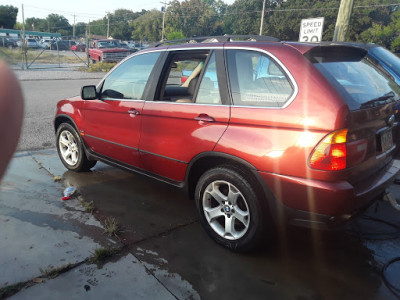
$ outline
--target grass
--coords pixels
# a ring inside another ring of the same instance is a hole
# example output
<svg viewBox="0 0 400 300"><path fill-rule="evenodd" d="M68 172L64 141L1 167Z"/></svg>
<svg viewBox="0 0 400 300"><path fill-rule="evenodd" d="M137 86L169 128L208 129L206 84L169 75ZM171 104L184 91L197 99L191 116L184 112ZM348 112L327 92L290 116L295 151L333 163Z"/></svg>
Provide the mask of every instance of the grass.
<svg viewBox="0 0 400 300"><path fill-rule="evenodd" d="M35 62L44 63L59 63L57 62L66 63L83 63L80 59L75 56L68 56L61 53L58 56L56 51L50 51L46 50L42 54L40 49L35 51L31 50L27 50L27 59L29 64L36 58ZM21 62L23 60L24 52L19 48L10 49L6 48L0 48L0 58L6 61L7 63L12 64L17 62Z"/></svg>
<svg viewBox="0 0 400 300"><path fill-rule="evenodd" d="M80 67L79 69L80 71L89 72L107 72L111 70L116 64L117 63L113 63L101 62L102 63L91 64L90 63L89 68L85 67Z"/></svg>
<svg viewBox="0 0 400 300"><path fill-rule="evenodd" d="M20 291L21 289L25 287L27 283L26 282L23 282L8 286L0 289L0 299L4 299L13 295Z"/></svg>
<svg viewBox="0 0 400 300"><path fill-rule="evenodd" d="M104 224L105 230L104 228L104 233L108 234L109 236L113 236L118 237L118 235L121 231L121 229L116 219L112 217L109 217L105 219Z"/></svg>
<svg viewBox="0 0 400 300"><path fill-rule="evenodd" d="M51 279L55 278L61 274L68 271L76 266L74 265L76 264L64 264L66 265L62 265L56 268L50 267L44 270L40 268L39 269L43 277L49 278Z"/></svg>
<svg viewBox="0 0 400 300"><path fill-rule="evenodd" d="M91 213L93 212L95 208L94 206L94 202L92 201L89 202L83 201L81 203L83 207L84 207L86 212Z"/></svg>
<svg viewBox="0 0 400 300"><path fill-rule="evenodd" d="M99 264L105 262L106 260L114 255L115 251L110 249L100 248L101 249L96 249L91 259L92 262L95 263Z"/></svg>

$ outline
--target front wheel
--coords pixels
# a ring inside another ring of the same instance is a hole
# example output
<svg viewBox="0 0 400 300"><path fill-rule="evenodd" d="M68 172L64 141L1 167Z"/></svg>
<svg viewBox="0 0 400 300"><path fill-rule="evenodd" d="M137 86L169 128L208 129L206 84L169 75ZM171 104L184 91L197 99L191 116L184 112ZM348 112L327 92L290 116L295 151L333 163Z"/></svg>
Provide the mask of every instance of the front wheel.
<svg viewBox="0 0 400 300"><path fill-rule="evenodd" d="M238 252L244 252L252 250L258 245L262 238L265 230L264 221L264 212L262 208L261 197L258 196L254 187L244 175L228 167L219 167L210 170L204 173L199 180L196 187L195 195L196 205L201 224L210 236L218 243L225 247Z"/></svg>
<svg viewBox="0 0 400 300"><path fill-rule="evenodd" d="M87 171L93 167L98 162L94 160L92 161L88 160L84 151L82 142L77 132L73 126L68 123L63 123L57 128L56 140L57 138L56 144L58 153L61 160L65 167L70 170L78 172Z"/></svg>

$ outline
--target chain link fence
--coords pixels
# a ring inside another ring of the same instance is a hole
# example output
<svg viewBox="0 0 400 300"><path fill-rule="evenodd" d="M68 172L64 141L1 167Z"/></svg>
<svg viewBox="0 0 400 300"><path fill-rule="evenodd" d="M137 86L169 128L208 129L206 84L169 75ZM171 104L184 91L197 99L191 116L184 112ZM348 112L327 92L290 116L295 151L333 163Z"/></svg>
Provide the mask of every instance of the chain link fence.
<svg viewBox="0 0 400 300"><path fill-rule="evenodd" d="M66 68L84 68L88 67L88 59L85 50L78 49L78 51L73 51L67 43L55 43L46 48L21 46L3 45L0 42L0 59L5 61L14 69L21 69L25 70L30 69L43 69Z"/></svg>

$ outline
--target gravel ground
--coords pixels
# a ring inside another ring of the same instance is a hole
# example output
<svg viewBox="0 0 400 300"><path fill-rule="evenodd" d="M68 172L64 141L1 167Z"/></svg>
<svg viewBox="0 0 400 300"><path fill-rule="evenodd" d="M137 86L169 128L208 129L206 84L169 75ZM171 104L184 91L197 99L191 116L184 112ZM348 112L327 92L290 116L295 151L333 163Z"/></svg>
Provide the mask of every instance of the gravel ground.
<svg viewBox="0 0 400 300"><path fill-rule="evenodd" d="M76 69L72 68L61 68L59 69L40 69L18 70L14 69L14 72L20 81L43 80L55 80L76 79L76 80L83 79L99 79L103 78L106 73L103 72L93 73L77 71Z"/></svg>

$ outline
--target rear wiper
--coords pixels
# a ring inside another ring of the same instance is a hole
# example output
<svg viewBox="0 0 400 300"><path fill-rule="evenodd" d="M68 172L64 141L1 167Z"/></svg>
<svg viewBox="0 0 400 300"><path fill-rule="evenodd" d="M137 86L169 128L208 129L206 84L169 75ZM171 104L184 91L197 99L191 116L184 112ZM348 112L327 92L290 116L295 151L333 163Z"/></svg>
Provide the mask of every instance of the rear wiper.
<svg viewBox="0 0 400 300"><path fill-rule="evenodd" d="M391 91L381 96L374 99L368 101L362 104L361 103L361 108L370 107L376 107L376 106L388 103L394 102L395 100L390 98L394 98L395 94L393 91ZM391 101L386 101L389 99L391 99ZM385 103L380 103L380 102L384 102Z"/></svg>

